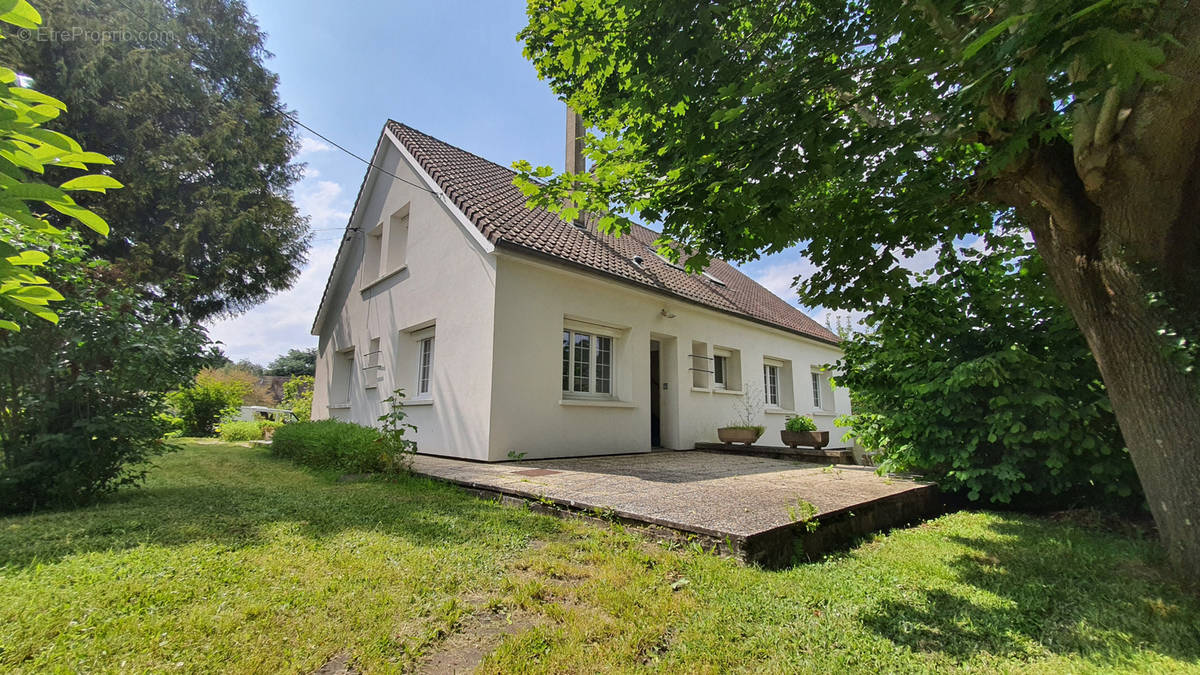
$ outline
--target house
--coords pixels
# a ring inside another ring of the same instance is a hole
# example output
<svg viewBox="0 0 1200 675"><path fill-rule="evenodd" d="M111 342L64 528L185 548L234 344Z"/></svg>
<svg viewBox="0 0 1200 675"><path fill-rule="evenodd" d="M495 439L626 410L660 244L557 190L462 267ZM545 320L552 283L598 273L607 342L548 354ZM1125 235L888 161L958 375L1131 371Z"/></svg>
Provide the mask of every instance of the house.
<svg viewBox="0 0 1200 675"><path fill-rule="evenodd" d="M419 452L497 462L518 455L532 458L646 452L655 447L685 449L716 438L716 429L735 420L746 406L768 430L762 442L776 445L787 415L808 413L838 446L844 430L835 428L834 418L850 411L847 391L833 388L824 366L839 359L838 337L728 264L716 259L702 275L690 275L655 252L653 231L639 227L619 239L599 233L592 224L562 222L555 213L528 209L511 170L396 122L387 121L360 190L311 330L319 338L313 416L374 425L393 389L403 388ZM575 124L568 122L568 166L582 167L579 143L570 142Z"/></svg>

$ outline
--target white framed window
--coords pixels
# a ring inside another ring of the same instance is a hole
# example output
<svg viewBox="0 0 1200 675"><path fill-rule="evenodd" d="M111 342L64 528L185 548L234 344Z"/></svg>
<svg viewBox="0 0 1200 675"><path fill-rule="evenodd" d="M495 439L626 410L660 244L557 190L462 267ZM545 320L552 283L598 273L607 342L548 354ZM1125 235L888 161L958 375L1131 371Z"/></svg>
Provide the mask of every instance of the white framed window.
<svg viewBox="0 0 1200 675"><path fill-rule="evenodd" d="M728 389L728 376L729 370L728 368L729 356L725 354L714 353L713 362L713 388Z"/></svg>
<svg viewBox="0 0 1200 675"><path fill-rule="evenodd" d="M565 395L611 397L614 390L614 340L612 336L568 328L563 329L562 375L562 390Z"/></svg>
<svg viewBox="0 0 1200 675"><path fill-rule="evenodd" d="M781 367L775 364L765 363L763 367L764 377L764 388L765 402L768 406L779 407L780 403L780 373Z"/></svg>
<svg viewBox="0 0 1200 675"><path fill-rule="evenodd" d="M351 385L353 378L355 363L354 348L335 352L333 356L329 392L329 399L330 405L349 405L352 389Z"/></svg>
<svg viewBox="0 0 1200 675"><path fill-rule="evenodd" d="M362 362L362 381L364 388L369 389L377 388L382 368L381 349L381 338L371 338L369 342L367 352L363 355Z"/></svg>
<svg viewBox="0 0 1200 675"><path fill-rule="evenodd" d="M383 261L383 235L384 229L381 223L366 233L364 244L364 251L361 272L361 279L360 283L364 286L368 285L378 279L382 271Z"/></svg>
<svg viewBox="0 0 1200 675"><path fill-rule="evenodd" d="M822 398L823 396L823 381L824 379L821 373L815 372L811 373L812 384L813 406L816 409L821 409L824 407Z"/></svg>
<svg viewBox="0 0 1200 675"><path fill-rule="evenodd" d="M430 336L419 339L418 346L417 385L417 398L430 398L434 353L434 336Z"/></svg>
<svg viewBox="0 0 1200 675"><path fill-rule="evenodd" d="M381 273L391 272L407 264L407 257L409 226L408 207L394 213L389 219L388 228L386 235L386 269L381 269Z"/></svg>

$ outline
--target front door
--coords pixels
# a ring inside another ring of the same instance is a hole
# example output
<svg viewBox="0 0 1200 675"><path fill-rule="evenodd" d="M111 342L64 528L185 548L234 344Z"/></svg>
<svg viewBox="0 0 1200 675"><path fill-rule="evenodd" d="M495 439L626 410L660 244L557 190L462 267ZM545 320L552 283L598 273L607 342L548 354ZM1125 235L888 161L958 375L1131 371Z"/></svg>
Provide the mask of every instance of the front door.
<svg viewBox="0 0 1200 675"><path fill-rule="evenodd" d="M650 389L651 435L650 442L652 447L661 447L661 411L660 344L658 340L651 340L650 359Z"/></svg>

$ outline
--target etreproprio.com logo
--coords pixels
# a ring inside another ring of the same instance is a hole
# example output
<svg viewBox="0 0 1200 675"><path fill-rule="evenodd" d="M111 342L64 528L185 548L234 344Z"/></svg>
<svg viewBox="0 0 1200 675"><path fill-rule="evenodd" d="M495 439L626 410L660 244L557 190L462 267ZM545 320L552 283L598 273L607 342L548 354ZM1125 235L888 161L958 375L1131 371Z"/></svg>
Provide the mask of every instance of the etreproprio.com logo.
<svg viewBox="0 0 1200 675"><path fill-rule="evenodd" d="M174 35L171 31L133 30L127 29L107 30L78 27L58 28L44 27L35 29L22 28L16 31L15 38L24 41L47 42L134 42L145 44L169 44L174 42Z"/></svg>

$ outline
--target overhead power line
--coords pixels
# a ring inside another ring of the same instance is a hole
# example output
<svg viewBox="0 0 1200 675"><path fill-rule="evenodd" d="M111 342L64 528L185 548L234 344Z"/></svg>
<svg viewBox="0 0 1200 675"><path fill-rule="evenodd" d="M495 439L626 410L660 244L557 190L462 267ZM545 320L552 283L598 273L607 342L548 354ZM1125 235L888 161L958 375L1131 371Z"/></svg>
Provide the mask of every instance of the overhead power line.
<svg viewBox="0 0 1200 675"><path fill-rule="evenodd" d="M398 181L432 194L438 194L425 186L401 177L350 150L309 125L301 121L294 115L278 105L267 102L266 104L273 110L347 155L389 176ZM122 0L115 0L119 5L141 20L152 30L172 34L142 14ZM185 45L179 42L179 47L197 61L206 65L210 72L217 72L200 55L190 49Z"/></svg>

